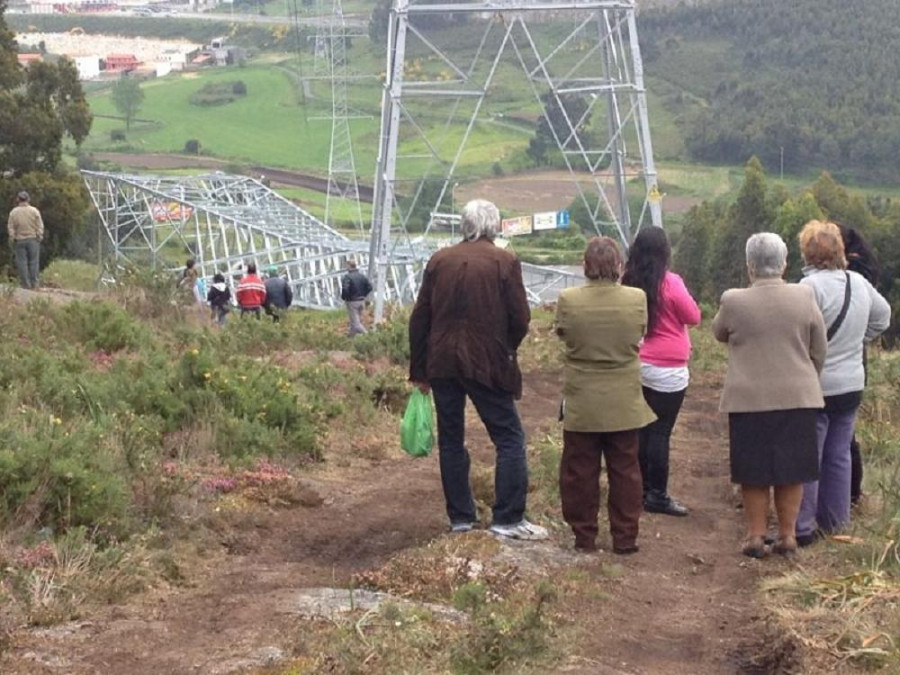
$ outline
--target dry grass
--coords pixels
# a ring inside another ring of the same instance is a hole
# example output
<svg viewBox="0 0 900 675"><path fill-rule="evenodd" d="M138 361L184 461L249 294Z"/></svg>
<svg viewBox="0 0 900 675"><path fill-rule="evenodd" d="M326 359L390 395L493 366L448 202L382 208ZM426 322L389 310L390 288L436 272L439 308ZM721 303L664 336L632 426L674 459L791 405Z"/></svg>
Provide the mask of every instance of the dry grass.
<svg viewBox="0 0 900 675"><path fill-rule="evenodd" d="M861 668L900 672L900 514L900 433L894 424L900 414L900 358L895 354L872 349L869 356L869 384L857 424L857 435L861 443L866 467L866 505L855 510L853 520L847 532L805 551L800 568L784 576L769 579L762 584L767 605L785 630L811 653L827 659L829 667L840 672Z"/></svg>
<svg viewBox="0 0 900 675"><path fill-rule="evenodd" d="M868 667L899 667L897 636L900 629L900 581L883 570L886 560L894 549L892 540L885 547L881 557L872 568L844 576L828 577L816 577L803 570L765 581L762 588L770 597L769 605L784 629L800 643L813 652L829 654L837 664L850 664Z"/></svg>
<svg viewBox="0 0 900 675"><path fill-rule="evenodd" d="M402 551L380 568L357 575L354 579L355 585L422 601L448 602L459 589L467 584L478 583L489 586L496 595L505 595L514 588L522 579L515 567L506 563L498 563L493 560L501 548L494 538L480 532L464 535L446 536L433 541L421 548Z"/></svg>

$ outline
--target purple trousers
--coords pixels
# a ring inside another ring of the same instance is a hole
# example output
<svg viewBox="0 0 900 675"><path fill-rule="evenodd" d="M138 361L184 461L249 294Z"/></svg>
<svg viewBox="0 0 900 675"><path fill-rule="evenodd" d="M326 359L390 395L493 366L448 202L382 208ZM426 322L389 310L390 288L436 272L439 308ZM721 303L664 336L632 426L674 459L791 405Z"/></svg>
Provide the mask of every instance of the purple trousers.
<svg viewBox="0 0 900 675"><path fill-rule="evenodd" d="M848 411L834 412L820 412L817 416L817 435L820 466L820 481L804 484L803 496L797 523L797 536L810 535L818 528L827 533L832 532L848 524L850 520L850 505L851 465L850 444L853 437L855 420L858 407Z"/></svg>

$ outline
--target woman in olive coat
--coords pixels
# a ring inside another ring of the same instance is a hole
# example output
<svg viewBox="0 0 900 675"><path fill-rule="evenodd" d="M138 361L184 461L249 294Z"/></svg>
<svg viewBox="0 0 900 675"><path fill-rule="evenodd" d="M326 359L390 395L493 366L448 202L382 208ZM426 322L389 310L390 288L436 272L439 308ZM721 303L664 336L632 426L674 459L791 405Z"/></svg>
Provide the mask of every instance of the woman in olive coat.
<svg viewBox="0 0 900 675"><path fill-rule="evenodd" d="M565 344L564 367L564 448L560 468L560 485L563 516L573 530L576 550L596 551L597 519L599 508L601 459L605 456L609 481L608 512L614 553L625 554L636 552L639 520L642 509L643 488L638 455L638 430L656 420L642 393L639 355L639 346L647 326L647 305L644 290L619 285L624 257L615 241L607 237L595 237L588 242L584 257L586 285L562 291L557 304L557 331Z"/></svg>

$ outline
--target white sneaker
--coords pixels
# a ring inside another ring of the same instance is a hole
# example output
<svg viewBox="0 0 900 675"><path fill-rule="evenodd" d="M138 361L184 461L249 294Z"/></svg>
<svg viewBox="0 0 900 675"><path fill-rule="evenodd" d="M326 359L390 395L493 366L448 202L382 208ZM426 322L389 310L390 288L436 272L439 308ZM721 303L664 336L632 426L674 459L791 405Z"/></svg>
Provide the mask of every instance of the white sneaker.
<svg viewBox="0 0 900 675"><path fill-rule="evenodd" d="M460 522L451 524L451 533L465 533L473 531L475 524L470 522Z"/></svg>
<svg viewBox="0 0 900 675"><path fill-rule="evenodd" d="M531 523L523 519L520 523L513 525L502 525L494 524L488 529L491 533L497 536L510 539L536 541L548 539L549 535L546 529Z"/></svg>

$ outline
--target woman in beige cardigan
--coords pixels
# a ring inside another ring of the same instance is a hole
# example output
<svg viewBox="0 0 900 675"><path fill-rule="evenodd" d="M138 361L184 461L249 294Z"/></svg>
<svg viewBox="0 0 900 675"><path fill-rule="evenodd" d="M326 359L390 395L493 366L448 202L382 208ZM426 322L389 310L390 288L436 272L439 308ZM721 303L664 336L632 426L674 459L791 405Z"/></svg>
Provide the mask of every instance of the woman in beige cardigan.
<svg viewBox="0 0 900 675"><path fill-rule="evenodd" d="M732 481L740 484L749 534L742 553L755 558L764 557L770 487L774 487L779 536L772 550L788 557L796 552L795 526L805 483L817 479L819 471L816 435L816 413L824 404L818 376L825 359L827 345L824 321L809 287L785 283L781 278L786 267L787 247L777 234L761 233L751 236L746 245L747 268L752 283L748 289L734 289L724 292L713 326L715 337L728 345L729 364L719 410L729 413L730 456Z"/></svg>

